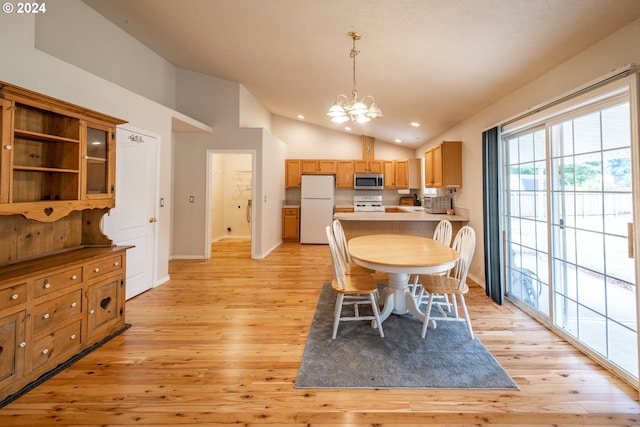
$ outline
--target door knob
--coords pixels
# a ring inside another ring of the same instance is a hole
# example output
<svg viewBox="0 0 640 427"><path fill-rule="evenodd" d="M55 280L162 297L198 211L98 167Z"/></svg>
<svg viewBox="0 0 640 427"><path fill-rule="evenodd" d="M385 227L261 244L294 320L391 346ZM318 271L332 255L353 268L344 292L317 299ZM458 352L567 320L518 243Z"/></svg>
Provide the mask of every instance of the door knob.
<svg viewBox="0 0 640 427"><path fill-rule="evenodd" d="M154 217L150 218L149 219L149 223L153 223L157 222L157 219Z"/></svg>

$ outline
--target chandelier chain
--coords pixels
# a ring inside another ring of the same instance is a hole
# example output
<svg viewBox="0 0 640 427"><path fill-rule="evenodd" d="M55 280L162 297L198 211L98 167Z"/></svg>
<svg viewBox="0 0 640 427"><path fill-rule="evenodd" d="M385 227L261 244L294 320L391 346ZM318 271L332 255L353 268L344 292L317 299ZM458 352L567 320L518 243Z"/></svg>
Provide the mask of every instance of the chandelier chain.
<svg viewBox="0 0 640 427"><path fill-rule="evenodd" d="M357 50L356 49L355 43L357 38L359 39L359 37L353 36L352 35L353 42L353 46L350 52L350 56L353 60L352 70L353 72L353 85L352 96L357 99L356 78L356 56L361 52Z"/></svg>

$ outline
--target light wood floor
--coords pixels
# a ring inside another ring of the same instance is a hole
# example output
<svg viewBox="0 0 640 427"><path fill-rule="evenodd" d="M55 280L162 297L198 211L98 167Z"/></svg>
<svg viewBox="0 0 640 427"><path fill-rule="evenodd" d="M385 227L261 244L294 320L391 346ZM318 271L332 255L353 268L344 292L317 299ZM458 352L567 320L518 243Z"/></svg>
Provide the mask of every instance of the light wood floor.
<svg viewBox="0 0 640 427"><path fill-rule="evenodd" d="M248 243L231 241L215 244L212 261L181 260L170 263L171 281L127 302L127 321L133 324L131 329L0 411L0 426L74 426L255 425L259 424L286 425L448 425L611 426L640 425L640 408L637 392L510 305L498 306L489 301L480 287L473 286L468 302L476 334L519 385L520 391L382 390L298 390L293 387L321 285L331 277L328 246L284 244L264 260L250 260ZM473 370L473 365L459 368Z"/></svg>

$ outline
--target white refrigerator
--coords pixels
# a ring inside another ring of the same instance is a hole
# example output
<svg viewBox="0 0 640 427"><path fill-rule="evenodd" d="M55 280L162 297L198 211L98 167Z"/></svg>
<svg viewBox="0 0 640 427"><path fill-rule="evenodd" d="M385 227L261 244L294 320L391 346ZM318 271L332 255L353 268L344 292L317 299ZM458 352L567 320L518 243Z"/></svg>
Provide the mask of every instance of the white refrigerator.
<svg viewBox="0 0 640 427"><path fill-rule="evenodd" d="M302 175L301 188L301 209L300 242L304 244L328 244L325 229L327 225L331 225L333 219L335 188L335 176L331 175Z"/></svg>

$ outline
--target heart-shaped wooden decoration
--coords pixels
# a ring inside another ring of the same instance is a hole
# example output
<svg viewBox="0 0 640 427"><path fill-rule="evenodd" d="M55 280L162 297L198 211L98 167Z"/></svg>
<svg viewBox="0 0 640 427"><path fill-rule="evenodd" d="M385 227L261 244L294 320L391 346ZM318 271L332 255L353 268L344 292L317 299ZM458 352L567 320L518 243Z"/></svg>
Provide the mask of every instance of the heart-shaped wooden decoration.
<svg viewBox="0 0 640 427"><path fill-rule="evenodd" d="M50 207L48 207L44 209L44 213L48 216L50 216L53 212L54 209Z"/></svg>

